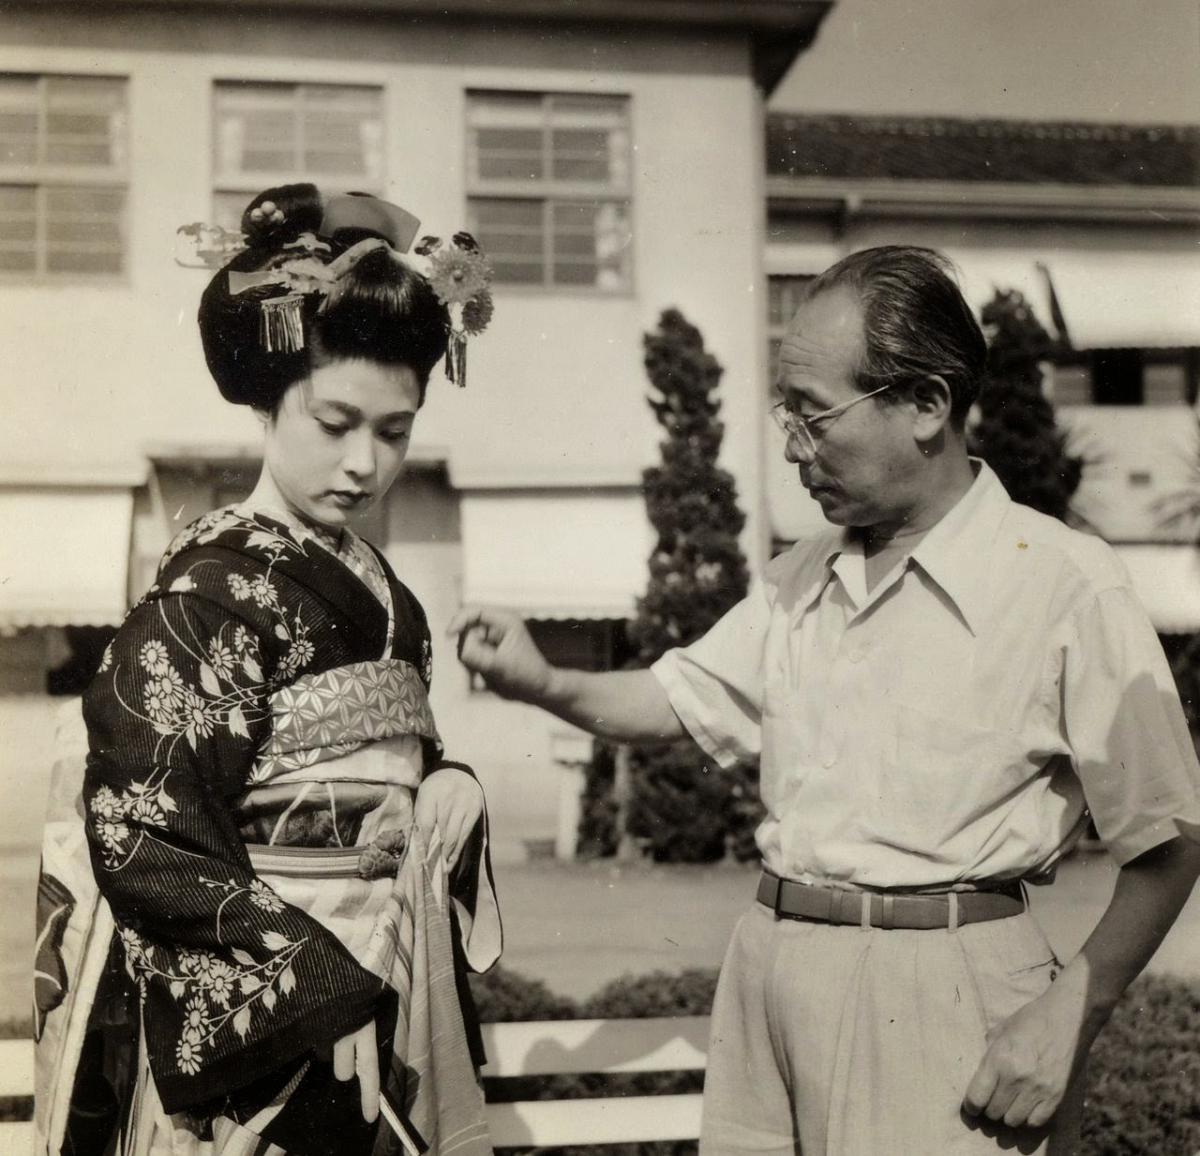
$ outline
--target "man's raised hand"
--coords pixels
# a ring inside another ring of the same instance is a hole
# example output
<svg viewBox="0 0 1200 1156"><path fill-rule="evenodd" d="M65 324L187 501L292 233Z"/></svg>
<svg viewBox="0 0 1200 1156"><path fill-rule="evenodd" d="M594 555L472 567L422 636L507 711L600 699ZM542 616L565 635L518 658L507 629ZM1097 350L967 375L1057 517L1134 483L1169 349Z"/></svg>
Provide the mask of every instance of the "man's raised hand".
<svg viewBox="0 0 1200 1156"><path fill-rule="evenodd" d="M489 689L505 698L528 702L540 702L549 690L553 670L538 650L520 616L507 611L483 608L461 610L450 623L447 634L458 639L458 657L468 669L481 676Z"/></svg>

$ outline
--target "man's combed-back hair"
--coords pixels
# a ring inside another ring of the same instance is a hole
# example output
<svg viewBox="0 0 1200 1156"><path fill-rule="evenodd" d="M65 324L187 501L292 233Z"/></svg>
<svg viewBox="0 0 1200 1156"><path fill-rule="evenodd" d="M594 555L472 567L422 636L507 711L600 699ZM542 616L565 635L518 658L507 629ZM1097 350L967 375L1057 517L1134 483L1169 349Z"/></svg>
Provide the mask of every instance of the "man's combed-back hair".
<svg viewBox="0 0 1200 1156"><path fill-rule="evenodd" d="M241 219L249 247L214 276L202 298L198 319L207 365L223 396L230 401L273 411L289 386L307 377L313 369L335 360L354 359L412 368L418 379L422 402L430 374L446 351L450 318L427 279L388 247L366 253L325 295L306 295L302 308L304 347L297 350L268 350L263 343L261 303L284 292L278 286L251 289L235 295L229 292L229 272L255 272L277 266L292 255L284 248L304 233L316 233L323 218L323 199L314 184L295 184L267 190L252 199ZM324 239L330 248L317 258L327 264L368 234L360 230L344 230ZM269 200L283 213L283 224L253 220L251 211Z"/></svg>
<svg viewBox="0 0 1200 1156"><path fill-rule="evenodd" d="M927 248L911 246L882 246L851 253L805 285L806 298L842 285L852 290L859 301L863 319L863 357L856 376L859 387L866 393L892 380L903 384L937 374L946 381L952 393L952 418L960 427L978 394L985 367L987 349L984 335L955 280L953 265L944 255ZM878 401L884 405L906 395L903 386L880 395Z"/></svg>

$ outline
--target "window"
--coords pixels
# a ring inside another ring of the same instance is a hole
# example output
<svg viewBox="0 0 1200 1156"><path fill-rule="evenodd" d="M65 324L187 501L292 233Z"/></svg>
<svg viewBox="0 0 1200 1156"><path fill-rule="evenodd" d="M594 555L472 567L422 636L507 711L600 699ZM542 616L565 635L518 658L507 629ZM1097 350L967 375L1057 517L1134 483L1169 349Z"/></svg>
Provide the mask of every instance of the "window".
<svg viewBox="0 0 1200 1156"><path fill-rule="evenodd" d="M324 191L357 191L382 194L384 182L384 141L383 92L379 87L312 84L217 82L214 89L214 121L215 223L234 230L249 199L268 187L302 181L314 182Z"/></svg>
<svg viewBox="0 0 1200 1156"><path fill-rule="evenodd" d="M127 109L126 82L123 78L0 73L0 273L43 275L120 275L124 269L127 174Z"/></svg>
<svg viewBox="0 0 1200 1156"><path fill-rule="evenodd" d="M498 283L583 288L613 292L627 290L631 283L630 127L628 97L501 92L468 93L468 166L470 227L491 259Z"/></svg>
<svg viewBox="0 0 1200 1156"><path fill-rule="evenodd" d="M1059 359L1054 367L1054 400L1057 405L1166 406L1195 403L1200 385L1200 348L1118 348L1074 352Z"/></svg>
<svg viewBox="0 0 1200 1156"><path fill-rule="evenodd" d="M770 389L774 390L778 372L778 354L781 341L800 303L804 287L813 279L813 275L781 275L768 277L768 311L767 326L769 347L768 354L769 377L768 384Z"/></svg>

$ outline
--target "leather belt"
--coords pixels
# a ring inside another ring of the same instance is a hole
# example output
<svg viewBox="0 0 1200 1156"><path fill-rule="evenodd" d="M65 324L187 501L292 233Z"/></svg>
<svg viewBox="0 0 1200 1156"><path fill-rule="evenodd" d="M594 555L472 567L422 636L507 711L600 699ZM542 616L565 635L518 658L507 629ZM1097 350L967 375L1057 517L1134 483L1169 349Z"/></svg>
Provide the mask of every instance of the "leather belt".
<svg viewBox="0 0 1200 1156"><path fill-rule="evenodd" d="M758 884L757 900L780 917L837 924L852 924L883 929L953 929L964 924L1005 918L1021 914L1025 906L1019 883L1006 884L1001 890L947 892L935 894L887 893L832 888L789 881L763 871Z"/></svg>

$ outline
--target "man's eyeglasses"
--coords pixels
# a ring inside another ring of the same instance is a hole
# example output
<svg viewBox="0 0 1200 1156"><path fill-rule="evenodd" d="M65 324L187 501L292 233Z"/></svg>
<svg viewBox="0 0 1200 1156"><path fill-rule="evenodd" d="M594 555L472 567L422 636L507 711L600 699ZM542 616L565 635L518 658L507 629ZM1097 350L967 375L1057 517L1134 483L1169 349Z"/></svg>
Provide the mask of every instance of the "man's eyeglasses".
<svg viewBox="0 0 1200 1156"><path fill-rule="evenodd" d="M891 381L883 386L816 414L806 417L790 409L785 401L780 401L771 407L771 415L788 438L795 441L806 458L816 456L820 439L824 437L827 426L854 406L891 388L898 383Z"/></svg>

